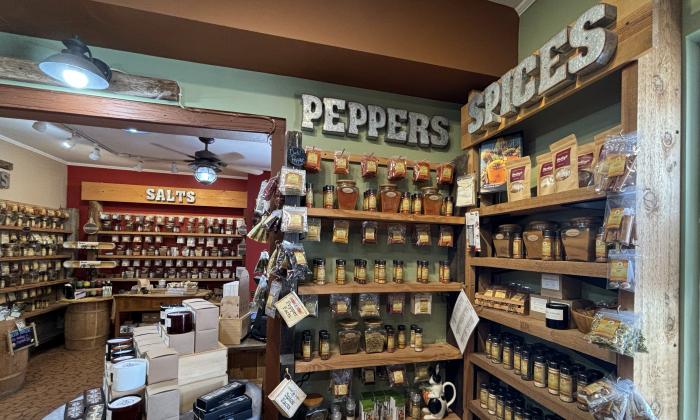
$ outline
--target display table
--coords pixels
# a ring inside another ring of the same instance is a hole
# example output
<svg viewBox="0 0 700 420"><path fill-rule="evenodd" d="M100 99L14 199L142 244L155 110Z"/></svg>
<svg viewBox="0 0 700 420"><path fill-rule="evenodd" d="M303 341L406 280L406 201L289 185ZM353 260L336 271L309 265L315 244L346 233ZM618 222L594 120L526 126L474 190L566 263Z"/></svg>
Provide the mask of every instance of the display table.
<svg viewBox="0 0 700 420"><path fill-rule="evenodd" d="M65 349L82 351L103 347L109 335L110 320L112 300L111 296L107 297L90 297L79 299L64 299L59 302L68 304L65 316Z"/></svg>
<svg viewBox="0 0 700 420"><path fill-rule="evenodd" d="M160 304L180 304L183 300L195 298L204 298L210 291L200 291L195 294L187 295L177 295L162 293L138 294L119 294L113 295L114 303L113 307L114 329L114 336L118 338L121 324L121 314L131 312L160 312Z"/></svg>

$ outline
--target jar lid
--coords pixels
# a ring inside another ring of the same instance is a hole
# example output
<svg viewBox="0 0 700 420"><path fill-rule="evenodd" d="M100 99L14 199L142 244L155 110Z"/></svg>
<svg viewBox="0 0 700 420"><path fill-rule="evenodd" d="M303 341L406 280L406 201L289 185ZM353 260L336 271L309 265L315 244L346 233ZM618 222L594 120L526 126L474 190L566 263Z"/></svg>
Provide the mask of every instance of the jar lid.
<svg viewBox="0 0 700 420"><path fill-rule="evenodd" d="M376 189L367 189L365 192L365 194L375 194L376 196L377 191Z"/></svg>
<svg viewBox="0 0 700 420"><path fill-rule="evenodd" d="M579 217L570 219L570 227L589 228L596 228L601 225L601 219L594 217Z"/></svg>
<svg viewBox="0 0 700 420"><path fill-rule="evenodd" d="M534 362L539 362L544 363L546 360L545 356L541 354L537 355L534 360L536 361Z"/></svg>
<svg viewBox="0 0 700 420"><path fill-rule="evenodd" d="M553 237L555 235L555 231L554 230L546 229L543 232L543 236L548 237Z"/></svg>
<svg viewBox="0 0 700 420"><path fill-rule="evenodd" d="M380 328L382 325L382 320L379 318L369 318L364 320L364 323L366 327L371 328Z"/></svg>
<svg viewBox="0 0 700 420"><path fill-rule="evenodd" d="M520 225L516 224L503 224L498 226L498 231L505 232L520 232L522 231L522 227Z"/></svg>
<svg viewBox="0 0 700 420"><path fill-rule="evenodd" d="M550 368L557 369L559 368L559 362L556 360L548 360L548 365Z"/></svg>
<svg viewBox="0 0 700 420"><path fill-rule="evenodd" d="M575 372L572 368L572 366L562 363L560 367L560 372L563 374L571 375L574 371Z"/></svg>
<svg viewBox="0 0 700 420"><path fill-rule="evenodd" d="M557 224L553 222L543 221L532 221L526 225L526 230L537 230L542 231L546 229L556 229L557 225Z"/></svg>
<svg viewBox="0 0 700 420"><path fill-rule="evenodd" d="M403 325L398 325L397 329L400 331L402 331L406 329L405 325L401 324Z"/></svg>
<svg viewBox="0 0 700 420"><path fill-rule="evenodd" d="M343 259L336 259L336 264L340 264L344 265L346 261Z"/></svg>
<svg viewBox="0 0 700 420"><path fill-rule="evenodd" d="M351 318L345 318L338 321L338 325L342 328L352 328L356 327L359 323L359 321L355 319Z"/></svg>
<svg viewBox="0 0 700 420"><path fill-rule="evenodd" d="M422 193L418 192L415 193L411 196L414 198L418 198L422 196Z"/></svg>
<svg viewBox="0 0 700 420"><path fill-rule="evenodd" d="M383 185L379 185L380 189L380 190L391 189L396 189L397 187L397 185L395 184L381 184Z"/></svg>
<svg viewBox="0 0 700 420"><path fill-rule="evenodd" d="M405 263L401 260L393 260L393 264L396 265L403 264Z"/></svg>
<svg viewBox="0 0 700 420"><path fill-rule="evenodd" d="M591 370L586 371L586 373L588 377L589 382L594 382L603 378L604 374L600 371L591 369Z"/></svg>
<svg viewBox="0 0 700 420"><path fill-rule="evenodd" d="M374 263L377 264L384 265L386 264L386 260L375 260Z"/></svg>
<svg viewBox="0 0 700 420"><path fill-rule="evenodd" d="M424 194L434 194L438 192L438 188L434 186L424 186L426 187L422 187L421 190L423 193Z"/></svg>
<svg viewBox="0 0 700 420"><path fill-rule="evenodd" d="M344 179L340 180L341 179L337 180L337 182L338 185L347 186L355 186L357 182L351 179Z"/></svg>
<svg viewBox="0 0 700 420"><path fill-rule="evenodd" d="M326 185L323 187L323 191L335 190L335 186L333 185Z"/></svg>

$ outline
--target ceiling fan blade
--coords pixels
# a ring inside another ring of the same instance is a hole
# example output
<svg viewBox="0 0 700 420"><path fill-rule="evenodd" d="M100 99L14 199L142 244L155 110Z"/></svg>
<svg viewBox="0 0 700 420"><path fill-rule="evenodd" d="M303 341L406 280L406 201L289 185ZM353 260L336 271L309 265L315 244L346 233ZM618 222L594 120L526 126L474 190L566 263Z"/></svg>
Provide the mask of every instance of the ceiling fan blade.
<svg viewBox="0 0 700 420"><path fill-rule="evenodd" d="M152 145L159 148L170 151L171 152L185 156L186 156L192 159L196 159L196 157L174 149L157 143L149 143Z"/></svg>
<svg viewBox="0 0 700 420"><path fill-rule="evenodd" d="M231 162L243 159L244 155L238 152L232 152L228 153L217 155L220 160Z"/></svg>
<svg viewBox="0 0 700 420"><path fill-rule="evenodd" d="M235 171L253 175L261 175L264 171L263 169L252 167L234 165L230 165L228 169Z"/></svg>

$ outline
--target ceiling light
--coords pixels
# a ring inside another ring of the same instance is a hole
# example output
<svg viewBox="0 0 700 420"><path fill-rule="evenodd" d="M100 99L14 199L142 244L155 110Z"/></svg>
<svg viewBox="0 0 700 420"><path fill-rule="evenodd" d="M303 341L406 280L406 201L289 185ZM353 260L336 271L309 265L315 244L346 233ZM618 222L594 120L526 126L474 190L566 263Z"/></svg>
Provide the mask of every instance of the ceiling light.
<svg viewBox="0 0 700 420"><path fill-rule="evenodd" d="M171 163L170 172L174 174L175 174L179 172L179 170L177 164L174 162Z"/></svg>
<svg viewBox="0 0 700 420"><path fill-rule="evenodd" d="M48 125L46 122L42 121L36 121L32 124L32 128L37 131L42 133L46 132Z"/></svg>
<svg viewBox="0 0 700 420"><path fill-rule="evenodd" d="M95 147L91 153L89 154L89 158L94 161L96 161L100 160L101 156L101 152L99 148L100 147Z"/></svg>
<svg viewBox="0 0 700 420"><path fill-rule="evenodd" d="M135 170L139 172L142 172L144 168L143 165L143 161L140 161L140 159L134 167Z"/></svg>
<svg viewBox="0 0 700 420"><path fill-rule="evenodd" d="M194 170L194 176L197 181L202 184L206 185L210 185L214 183L217 179L217 172L220 170L214 165L197 165Z"/></svg>
<svg viewBox="0 0 700 420"><path fill-rule="evenodd" d="M71 149L75 146L76 142L76 137L77 136L73 135L69 138L64 140L60 143L62 148L67 149Z"/></svg>
<svg viewBox="0 0 700 420"><path fill-rule="evenodd" d="M39 63L39 68L47 75L71 87L81 89L85 88L92 89L104 89L108 88L112 73L108 65L102 61L93 57L88 47L79 39L76 37L62 41L66 48L59 53L50 56Z"/></svg>
<svg viewBox="0 0 700 420"><path fill-rule="evenodd" d="M135 134L146 134L146 132L144 131L139 130L136 128L130 127L132 128L128 128L124 130L128 132L128 133Z"/></svg>

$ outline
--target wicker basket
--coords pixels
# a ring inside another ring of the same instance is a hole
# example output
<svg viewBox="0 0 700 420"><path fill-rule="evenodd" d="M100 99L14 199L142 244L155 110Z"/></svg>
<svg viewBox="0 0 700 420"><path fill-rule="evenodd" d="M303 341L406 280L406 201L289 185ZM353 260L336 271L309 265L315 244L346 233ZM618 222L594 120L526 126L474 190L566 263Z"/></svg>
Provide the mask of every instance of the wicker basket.
<svg viewBox="0 0 700 420"><path fill-rule="evenodd" d="M591 301L585 300L579 300L574 302L571 313L574 321L578 330L584 334L586 334L590 332L594 316L590 316L581 311L594 308L595 306Z"/></svg>

